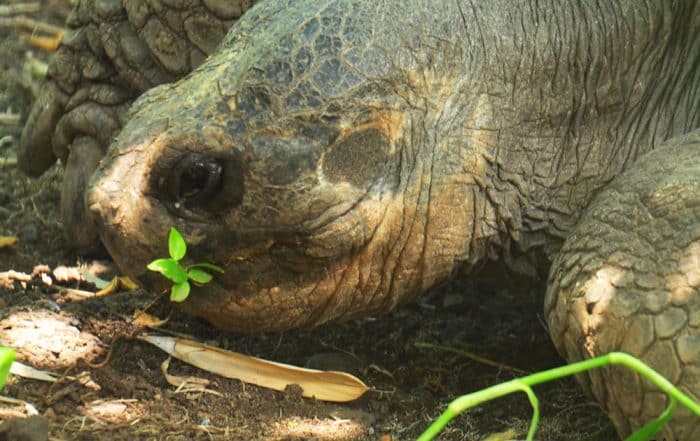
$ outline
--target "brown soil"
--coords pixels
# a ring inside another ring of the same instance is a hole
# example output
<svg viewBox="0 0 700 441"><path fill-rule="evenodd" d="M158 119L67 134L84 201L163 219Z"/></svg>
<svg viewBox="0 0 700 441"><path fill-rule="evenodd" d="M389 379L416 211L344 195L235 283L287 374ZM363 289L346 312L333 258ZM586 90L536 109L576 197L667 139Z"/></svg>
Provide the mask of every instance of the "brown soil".
<svg viewBox="0 0 700 441"><path fill-rule="evenodd" d="M79 290L95 291L93 285L76 280L75 268L108 277L110 264L76 256L63 241L57 205L62 171L58 165L36 181L0 160L0 235L19 235L20 242L0 252L0 343L15 347L21 362L69 376L54 384L13 376L2 394L29 402L48 422L51 440L413 440L443 411L451 398L522 375L505 367L511 365L529 373L563 364L551 344L541 316L542 288L499 288L462 277L387 316L325 326L316 330L256 335L241 335L223 332L170 308L165 300L158 301L149 312L159 317L171 317L165 328L202 342L284 363L348 370L364 380L372 389L356 402L335 405L301 398L298 391L277 392L212 375L175 360L170 363L170 374L207 378L218 395L198 392L181 393L167 383L159 365L168 357L157 348L133 339L135 329L129 322L134 311L149 303L156 295L145 292L120 293L103 298L92 298ZM543 413L538 440L603 440L616 438L613 429L594 403L570 379L537 388ZM484 405L457 418L439 438L445 440L524 439L532 410L526 398L521 394ZM26 118L36 84L23 70L28 55L45 60L48 55L28 46L16 31L0 29L0 111L12 110ZM15 156L20 125L0 125L0 158ZM43 0L44 10L34 18L60 24L68 12L67 0ZM465 350L504 365L497 368L444 350L416 347L419 341ZM26 406L0 403L0 421L31 415ZM4 272L12 269L32 276L25 283ZM94 364L106 361L103 367L91 367L85 360Z"/></svg>

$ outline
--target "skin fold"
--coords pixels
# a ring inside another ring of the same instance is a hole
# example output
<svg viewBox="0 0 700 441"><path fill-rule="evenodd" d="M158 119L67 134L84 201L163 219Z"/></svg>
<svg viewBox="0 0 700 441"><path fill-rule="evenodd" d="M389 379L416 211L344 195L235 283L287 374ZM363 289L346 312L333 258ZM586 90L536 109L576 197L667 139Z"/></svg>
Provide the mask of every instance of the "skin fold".
<svg viewBox="0 0 700 441"><path fill-rule="evenodd" d="M226 330L256 331L306 327L387 311L449 277L458 268L476 269L486 260L502 259L513 271L534 276L551 268L545 309L555 345L571 362L617 349L640 355L698 399L698 296L696 262L700 262L697 179L700 114L700 6L694 1L631 0L570 2L456 1L276 0L257 3L232 26L217 48L202 63L179 64L178 57L161 56L156 63L176 78L198 65L181 79L150 88L148 68L123 75L148 89L123 115L96 118L115 138L100 160L99 149L107 144L79 117L52 135L57 157L67 157L67 201L79 196L63 216L73 227L89 223L122 270L150 289L163 290L166 282L145 269L148 262L166 254L167 230L173 225L186 235L191 263L208 260L226 269L204 288L195 287L182 308ZM623 437L664 408L665 399L634 375L611 369L579 379L606 409ZM700 429L697 419L680 414L665 431L670 438L693 439ZM26 139L51 136L50 126L34 122ZM40 111L53 118L62 113L48 108ZM147 43L154 37L136 32Z"/></svg>

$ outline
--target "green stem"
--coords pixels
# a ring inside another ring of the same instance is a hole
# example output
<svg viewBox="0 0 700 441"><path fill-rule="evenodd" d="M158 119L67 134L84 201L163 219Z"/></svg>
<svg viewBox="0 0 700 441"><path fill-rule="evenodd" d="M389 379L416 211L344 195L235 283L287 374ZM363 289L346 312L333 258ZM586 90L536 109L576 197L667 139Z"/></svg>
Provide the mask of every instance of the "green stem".
<svg viewBox="0 0 700 441"><path fill-rule="evenodd" d="M526 441L533 441L539 422L540 418L539 401L531 387L530 387L525 384L521 384L521 390L526 393L533 409L533 414L527 436Z"/></svg>
<svg viewBox="0 0 700 441"><path fill-rule="evenodd" d="M446 425L457 415L449 405L448 407L428 428L425 432L421 434L417 441L429 441L439 434Z"/></svg>
<svg viewBox="0 0 700 441"><path fill-rule="evenodd" d="M8 347L0 346L0 391L4 386L6 381L10 370L16 355L14 350Z"/></svg>
<svg viewBox="0 0 700 441"><path fill-rule="evenodd" d="M604 366L617 364L621 364L644 376L660 389L685 406L700 417L700 406L660 374L639 360L626 353L614 352L602 356L518 378L469 394L460 397L451 402L445 412L419 437L418 441L431 441L451 419L465 410L487 401L519 391L525 391L530 396L526 389L536 385ZM534 435L532 423L527 438L532 439L530 434ZM535 404L532 405L535 410L534 420L535 416L539 417L539 412Z"/></svg>

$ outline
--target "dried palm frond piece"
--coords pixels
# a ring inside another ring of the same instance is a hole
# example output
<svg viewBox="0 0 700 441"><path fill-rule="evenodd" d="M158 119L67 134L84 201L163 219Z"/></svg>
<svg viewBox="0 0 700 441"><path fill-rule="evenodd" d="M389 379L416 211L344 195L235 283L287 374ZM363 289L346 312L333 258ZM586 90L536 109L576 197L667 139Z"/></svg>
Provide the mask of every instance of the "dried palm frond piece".
<svg viewBox="0 0 700 441"><path fill-rule="evenodd" d="M49 371L43 370L38 369L28 365L15 361L12 365L10 369L10 373L14 375L19 376L23 378L32 379L41 381L52 382L56 382L59 377L59 375ZM66 379L73 379L73 377L66 377Z"/></svg>
<svg viewBox="0 0 700 441"><path fill-rule="evenodd" d="M289 385L297 384L302 388L304 397L312 397L318 400L336 402L345 402L355 400L364 394L369 389L363 382L354 376L343 372L313 370L265 360L225 350L186 339L153 335L141 335L139 339L153 344L178 359L215 374L272 389L282 391Z"/></svg>

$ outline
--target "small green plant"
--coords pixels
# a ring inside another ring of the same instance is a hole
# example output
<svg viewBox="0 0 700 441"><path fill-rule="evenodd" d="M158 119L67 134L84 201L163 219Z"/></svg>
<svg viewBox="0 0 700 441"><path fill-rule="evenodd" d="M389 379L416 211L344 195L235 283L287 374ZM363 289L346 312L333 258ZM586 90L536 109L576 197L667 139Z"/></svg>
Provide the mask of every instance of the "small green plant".
<svg viewBox="0 0 700 441"><path fill-rule="evenodd" d="M655 419L649 422L628 437L625 441L648 441L670 420L678 401L696 415L700 417L700 405L678 389L668 380L638 359L628 354L620 352L612 352L605 355L564 366L540 372L495 385L458 398L451 402L446 410L428 428L418 439L418 441L430 441L448 424L450 420L462 412L481 403L515 392L525 392L533 408L533 415L527 437L528 441L533 440L539 420L539 401L532 390L532 386L604 366L620 364L638 373L650 381L669 396L669 403L666 409Z"/></svg>
<svg viewBox="0 0 700 441"><path fill-rule="evenodd" d="M165 277L173 282L171 289L170 300L176 302L182 302L188 297L190 290L190 281L199 284L206 284L212 280L212 275L207 270L223 273L223 268L209 263L198 263L184 267L179 262L185 257L187 249L186 243L183 237L179 231L171 226L169 233L168 242L169 258L160 258L153 261L147 266L149 270L160 273Z"/></svg>
<svg viewBox="0 0 700 441"><path fill-rule="evenodd" d="M11 348L0 346L0 390L3 388L9 375L9 372L15 358L15 352Z"/></svg>

